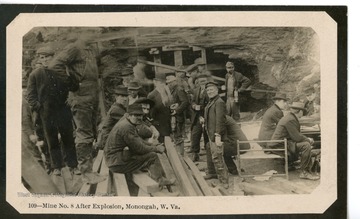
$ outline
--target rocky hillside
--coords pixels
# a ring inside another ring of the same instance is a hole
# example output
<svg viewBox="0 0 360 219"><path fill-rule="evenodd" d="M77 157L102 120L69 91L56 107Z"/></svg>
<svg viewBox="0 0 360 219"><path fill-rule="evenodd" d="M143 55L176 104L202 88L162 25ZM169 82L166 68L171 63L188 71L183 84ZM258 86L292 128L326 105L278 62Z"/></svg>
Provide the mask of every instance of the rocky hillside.
<svg viewBox="0 0 360 219"><path fill-rule="evenodd" d="M217 28L209 27L183 27L169 28L147 27L143 28L121 27L98 27L94 28L72 27L41 27L33 29L24 36L24 55L23 64L25 70L31 71L31 63L36 49L45 45L51 45L55 50L59 50L70 42L80 38L90 38L96 40L100 55L101 63L100 70L104 77L118 78L118 72L128 69L133 69L138 78L152 78L154 73L152 68L137 65L137 60L139 56L150 61L155 61L149 53L151 48L161 48L165 46L174 47L200 47L206 49L208 64L213 63L223 66L228 58L235 61L237 70L243 73L254 81L254 88L283 91L294 97L301 93L302 89L309 86L313 86L320 81L319 48L319 40L316 33L310 28L304 27L221 27ZM163 52L164 59L162 63L167 62L167 53ZM218 76L222 76L226 73L220 70ZM175 64L169 58L168 64ZM193 60L191 57L189 63L183 64L190 64ZM187 62L185 57L183 62Z"/></svg>

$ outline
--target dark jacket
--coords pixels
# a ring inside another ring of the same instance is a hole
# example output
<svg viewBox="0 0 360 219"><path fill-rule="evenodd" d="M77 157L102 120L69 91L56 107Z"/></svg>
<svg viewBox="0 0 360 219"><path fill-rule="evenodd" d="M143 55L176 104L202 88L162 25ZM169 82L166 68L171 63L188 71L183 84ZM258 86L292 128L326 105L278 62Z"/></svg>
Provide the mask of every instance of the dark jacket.
<svg viewBox="0 0 360 219"><path fill-rule="evenodd" d="M178 107L174 110L176 110L176 121L180 123L185 122L185 111L189 105L189 101L186 93L183 88L177 85L176 85L171 89L170 89L172 96L172 104L178 103Z"/></svg>
<svg viewBox="0 0 360 219"><path fill-rule="evenodd" d="M193 92L194 94L191 106L191 108L193 112L191 116L191 129L195 124L197 119L198 121L199 117L200 116L204 116L204 111L205 107L209 101L209 99L205 89L201 98L200 93L201 89L202 88L198 87L193 90ZM196 111L193 107L194 104L199 105L200 105L200 111Z"/></svg>
<svg viewBox="0 0 360 219"><path fill-rule="evenodd" d="M152 123L159 132L161 136L169 136L171 132L170 119L171 121L170 111L169 107L164 105L158 90L154 89L153 91L149 93L148 98L149 99L153 101L154 101L154 105L152 109L151 110L150 114L153 119Z"/></svg>
<svg viewBox="0 0 360 219"><path fill-rule="evenodd" d="M300 132L300 124L298 119L295 114L294 114L290 112L290 113L285 116L281 118L278 124L272 137L272 140L282 140L285 138L287 139L289 143L288 145L290 152L295 152L295 150L294 146L291 142L299 143L300 142L309 141L307 137L301 133ZM278 143L268 143L268 146L272 148L276 148L280 144Z"/></svg>
<svg viewBox="0 0 360 219"><path fill-rule="evenodd" d="M281 109L275 104L274 104L266 111L263 117L261 125L259 132L258 139L261 140L271 140L273 134L279 121L284 115Z"/></svg>
<svg viewBox="0 0 360 219"><path fill-rule="evenodd" d="M225 102L219 97L221 96L217 96L212 99L209 100L209 102L205 108L204 116L205 120L205 128L208 134L209 139L213 142L215 142L215 133L219 134L223 142L226 138L226 107Z"/></svg>
<svg viewBox="0 0 360 219"><path fill-rule="evenodd" d="M73 80L73 78L65 75L59 75L51 70L44 68L38 68L31 73L29 77L27 89L27 99L30 106L33 111L37 111L41 108L45 101L50 102L56 105L64 105L70 91L74 91L78 89L79 85L76 80Z"/></svg>
<svg viewBox="0 0 360 219"><path fill-rule="evenodd" d="M250 85L251 84L251 80L245 76L238 72L234 71L233 73L234 77L234 90L242 89L243 90L247 89ZM229 73L228 72L225 76L225 86L227 90L228 84Z"/></svg>
<svg viewBox="0 0 360 219"><path fill-rule="evenodd" d="M101 132L102 137L101 139L101 143L102 147L104 147L109 134L112 129L119 120L123 117L126 112L126 107L120 104L115 102L111 107L108 112L104 120Z"/></svg>
<svg viewBox="0 0 360 219"><path fill-rule="evenodd" d="M123 119L114 126L110 133L104 148L105 160L108 167L124 164L129 161L129 157L136 155L141 155L146 154L150 152L157 152L156 147L150 145L145 142L138 134L137 130L136 125L132 124L128 119ZM128 147L130 155L124 156L123 151L125 147Z"/></svg>

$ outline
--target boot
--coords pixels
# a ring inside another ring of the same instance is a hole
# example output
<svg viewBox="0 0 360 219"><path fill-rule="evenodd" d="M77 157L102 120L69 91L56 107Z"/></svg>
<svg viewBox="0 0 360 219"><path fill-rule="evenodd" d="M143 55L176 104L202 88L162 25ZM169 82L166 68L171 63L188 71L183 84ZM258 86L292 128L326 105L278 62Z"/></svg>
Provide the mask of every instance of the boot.
<svg viewBox="0 0 360 219"><path fill-rule="evenodd" d="M199 154L198 153L194 153L192 161L194 162L199 161Z"/></svg>
<svg viewBox="0 0 360 219"><path fill-rule="evenodd" d="M88 172L83 174L82 181L85 183L92 184L96 184L105 180L106 180L107 176L104 176L94 172Z"/></svg>
<svg viewBox="0 0 360 219"><path fill-rule="evenodd" d="M172 185L174 184L176 180L174 178L170 179L168 179L164 177L162 177L161 179L160 177L159 184L160 187Z"/></svg>

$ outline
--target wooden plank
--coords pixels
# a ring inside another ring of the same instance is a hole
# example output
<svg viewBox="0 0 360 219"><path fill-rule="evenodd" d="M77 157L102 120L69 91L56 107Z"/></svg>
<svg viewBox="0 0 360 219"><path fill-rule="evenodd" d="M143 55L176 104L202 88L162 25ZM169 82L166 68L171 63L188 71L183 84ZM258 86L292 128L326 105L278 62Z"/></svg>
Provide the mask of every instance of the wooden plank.
<svg viewBox="0 0 360 219"><path fill-rule="evenodd" d="M181 164L183 165L183 169L184 168L188 178L189 178L191 184L193 188L197 194L197 196L202 196L204 195L196 182L192 175L192 173L188 167L185 163L186 162L182 159L184 158L180 158Z"/></svg>
<svg viewBox="0 0 360 219"><path fill-rule="evenodd" d="M160 191L160 189L159 185L156 181L151 178L150 178L148 174L144 172L137 171L132 174L133 178L133 182L139 186L139 188L148 193L152 193Z"/></svg>
<svg viewBox="0 0 360 219"><path fill-rule="evenodd" d="M65 184L64 182L64 178L61 176L53 175L52 173L51 178L52 180L58 189L61 195L62 194L66 194Z"/></svg>
<svg viewBox="0 0 360 219"><path fill-rule="evenodd" d="M105 163L105 162L104 158L101 165L100 174L108 177L103 181L97 184L97 186L95 194L97 196L105 196L109 194L109 189L108 191L109 186L108 186L110 181L108 180L110 180L108 176L109 176L109 170Z"/></svg>
<svg viewBox="0 0 360 219"><path fill-rule="evenodd" d="M126 179L124 174L118 173L113 173L113 178L115 187L116 195L119 196L130 196L130 195Z"/></svg>
<svg viewBox="0 0 360 219"><path fill-rule="evenodd" d="M242 187L243 185L244 190L247 194L262 195L271 195L286 194L282 191L281 191L265 187L264 185L258 185L255 183L242 182Z"/></svg>
<svg viewBox="0 0 360 219"><path fill-rule="evenodd" d="M182 52L181 50L177 51L174 51L174 58L175 66L181 66L183 65Z"/></svg>
<svg viewBox="0 0 360 219"><path fill-rule="evenodd" d="M197 196L197 194L192 185L182 165L178 154L174 146L173 142L171 142L171 138L169 136L165 136L165 145L167 153L167 155L176 175L178 181L183 191L186 196Z"/></svg>
<svg viewBox="0 0 360 219"><path fill-rule="evenodd" d="M29 185L34 193L42 193L46 194L55 193L53 194L59 193L59 190L54 183L51 178L46 172L42 166L34 159L32 154L29 151L26 144L31 142L26 142L23 137L22 148L22 161L21 166L22 170L21 174L24 179Z"/></svg>
<svg viewBox="0 0 360 219"><path fill-rule="evenodd" d="M213 195L209 186L202 175L197 167L189 157L184 157L184 160L190 168L192 173L200 188L205 196L209 196Z"/></svg>
<svg viewBox="0 0 360 219"><path fill-rule="evenodd" d="M139 197L150 197L150 194L145 191L139 187L138 196Z"/></svg>
<svg viewBox="0 0 360 219"><path fill-rule="evenodd" d="M73 178L73 183L71 191L68 191L72 194L77 194L84 184L84 182L82 180L82 176L80 175L74 175Z"/></svg>
<svg viewBox="0 0 360 219"><path fill-rule="evenodd" d="M70 172L68 168L69 167L64 167L66 168L62 168L61 173L63 177L64 181L64 182L66 193L70 193L72 192L73 184L73 176Z"/></svg>
<svg viewBox="0 0 360 219"><path fill-rule="evenodd" d="M165 153L161 154L157 153L159 154L157 154L164 172L166 178L171 179L176 178L174 171L171 167L171 165L168 159L168 158ZM179 192L179 188L176 184L176 181L175 184L170 186L168 186L169 191L172 192Z"/></svg>
<svg viewBox="0 0 360 219"><path fill-rule="evenodd" d="M98 153L98 154L93 164L93 170L94 172L98 172L100 168L103 158L103 150L99 150ZM91 185L87 183L84 183L80 189L78 193L78 194L82 196L89 195Z"/></svg>
<svg viewBox="0 0 360 219"><path fill-rule="evenodd" d="M214 196L222 196L222 195L218 189L219 188L210 188L210 189Z"/></svg>

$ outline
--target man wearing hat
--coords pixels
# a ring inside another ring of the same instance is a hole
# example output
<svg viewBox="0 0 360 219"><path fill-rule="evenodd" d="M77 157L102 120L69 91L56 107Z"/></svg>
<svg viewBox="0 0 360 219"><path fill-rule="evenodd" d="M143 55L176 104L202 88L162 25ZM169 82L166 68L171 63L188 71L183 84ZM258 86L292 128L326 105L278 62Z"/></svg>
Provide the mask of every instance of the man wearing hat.
<svg viewBox="0 0 360 219"><path fill-rule="evenodd" d="M78 166L82 174L83 181L94 185L105 178L99 177L97 173L92 171L93 161L93 144L97 134L97 128L99 97L99 86L98 81L99 77L98 64L98 52L93 43L89 40L84 40L80 39L75 42L68 45L53 59L49 65L49 68L57 72L58 75L73 75L79 83L79 90L70 93L67 101L71 107L74 122L76 126L75 139L77 155L79 165Z"/></svg>
<svg viewBox="0 0 360 219"><path fill-rule="evenodd" d="M136 100L134 104L141 104L144 115L143 116L142 123L139 125L137 127L139 135L144 139L150 142L155 141L157 140L159 136L159 131L155 128L154 124L155 122L153 118L151 117L150 112L154 105L154 101L144 97L140 97L140 98Z"/></svg>
<svg viewBox="0 0 360 219"><path fill-rule="evenodd" d="M213 165L214 163L216 173L218 178L224 187L225 188L229 188L229 175L227 167L225 164L223 154L223 143L226 139L226 133L227 135L226 126L226 106L225 104L218 94L218 88L216 82L207 82L206 86L205 86L209 101L205 108L204 113L204 119L205 129L209 138L209 143L210 147L207 147L208 171L212 161ZM215 173L208 172L207 175L211 176ZM210 178L212 177L205 176L205 178Z"/></svg>
<svg viewBox="0 0 360 219"><path fill-rule="evenodd" d="M264 114L259 132L258 139L263 141L270 140L274 132L279 121L284 115L282 110L286 109L288 99L287 98L285 93L281 93L279 92L272 98L274 102L274 103ZM267 143L260 143L258 144L264 148L266 148Z"/></svg>
<svg viewBox="0 0 360 219"><path fill-rule="evenodd" d="M181 86L178 85L175 73L167 73L166 76L166 82L169 87L172 98L172 101L170 107L171 112L171 116L176 120L175 124L171 124L175 127L172 127L174 134L174 138L177 151L182 155L184 155L184 138L183 133L185 129L185 112L187 108L189 105L189 101L186 93Z"/></svg>
<svg viewBox="0 0 360 219"><path fill-rule="evenodd" d="M170 120L171 118L170 107L172 100L171 92L165 83L165 74L157 74L153 81L155 89L149 93L148 98L154 102L154 106L151 111L150 114L154 121L154 127L158 130L160 135L158 139L163 144L165 136L170 136L171 132Z"/></svg>
<svg viewBox="0 0 360 219"><path fill-rule="evenodd" d="M172 185L176 181L173 179L168 179L163 176L162 169L159 158L155 153L162 153L165 151L165 147L161 144L154 145L143 140L139 135L137 129L137 125L141 124L144 112L143 112L141 104L131 104L128 109L128 116L117 123L110 133L104 149L105 161L111 172L120 173L130 173L142 169L147 168L151 177L158 182L160 186Z"/></svg>
<svg viewBox="0 0 360 219"><path fill-rule="evenodd" d="M239 94L244 91L249 87L251 83L250 79L249 79L240 73L235 71L235 67L233 62L228 61L226 64L227 75L226 73L225 78L226 100L226 107L228 115L232 117L236 120L240 120L240 111Z"/></svg>
<svg viewBox="0 0 360 219"><path fill-rule="evenodd" d="M206 145L208 141L208 138L206 134L203 129L203 123L200 123L200 120L204 121L204 110L209 100L205 89L205 86L208 81L208 77L211 75L201 74L196 76L196 80L198 81L199 87L195 88L193 92L194 96L191 105L192 113L193 111L191 118L191 148L190 152L194 153L193 158L194 162L199 160L200 144L200 140L202 135L204 136L204 140L205 144Z"/></svg>
<svg viewBox="0 0 360 219"><path fill-rule="evenodd" d="M27 93L27 99L32 111L39 115L39 118L42 125L45 138L49 151L51 159L51 166L54 175L61 176L61 169L63 166L63 161L75 175L80 173L77 167L77 159L73 136L72 114L69 107L66 103L68 97L69 91L73 91L78 88L78 84L74 83L70 76L66 75L66 74L61 77L55 72L47 67L55 52L48 47L44 48L40 48L37 52L39 59L42 63L43 67L35 69L29 76ZM58 134L62 135L61 136L62 145L59 144Z"/></svg>
<svg viewBox="0 0 360 219"><path fill-rule="evenodd" d="M128 105L132 105L139 97L143 97L147 96L140 95L140 91L142 90L142 86L137 82L135 81L131 81L128 86L128 94L129 92L128 101ZM143 90L141 93L145 93Z"/></svg>
<svg viewBox="0 0 360 219"><path fill-rule="evenodd" d="M311 116L314 112L315 111L314 106L314 101L316 97L316 93L314 88L312 87L310 87L304 90L304 94L306 95L306 99L304 107L306 110L304 112L304 116Z"/></svg>
<svg viewBox="0 0 360 219"><path fill-rule="evenodd" d="M191 72L190 76L188 81L191 88L194 89L199 84L196 81L196 77L199 75L204 74L208 74L208 71L206 71L206 64L204 60L201 57L196 59L195 60L193 65L197 67L197 69L195 71Z"/></svg>
<svg viewBox="0 0 360 219"><path fill-rule="evenodd" d="M307 137L300 132L300 126L299 119L302 115L302 113L305 109L303 103L299 102L293 102L290 106L290 113L285 116L281 118L278 124L272 137L272 140L282 140L286 138L288 142L288 150L291 161L296 161L300 155L300 168L301 172L299 176L302 179L316 180L320 177L311 174L311 160L312 152L311 154L312 145L315 141L311 138ZM277 143L268 143L268 148L281 148L284 146Z"/></svg>
<svg viewBox="0 0 360 219"><path fill-rule="evenodd" d="M117 122L123 117L126 112L127 103L128 97L128 92L127 88L122 85L119 85L114 89L115 101L107 113L106 117L104 120L103 125L101 130L101 134L100 141L98 145L99 149L103 149L105 145L107 139L110 132Z"/></svg>

